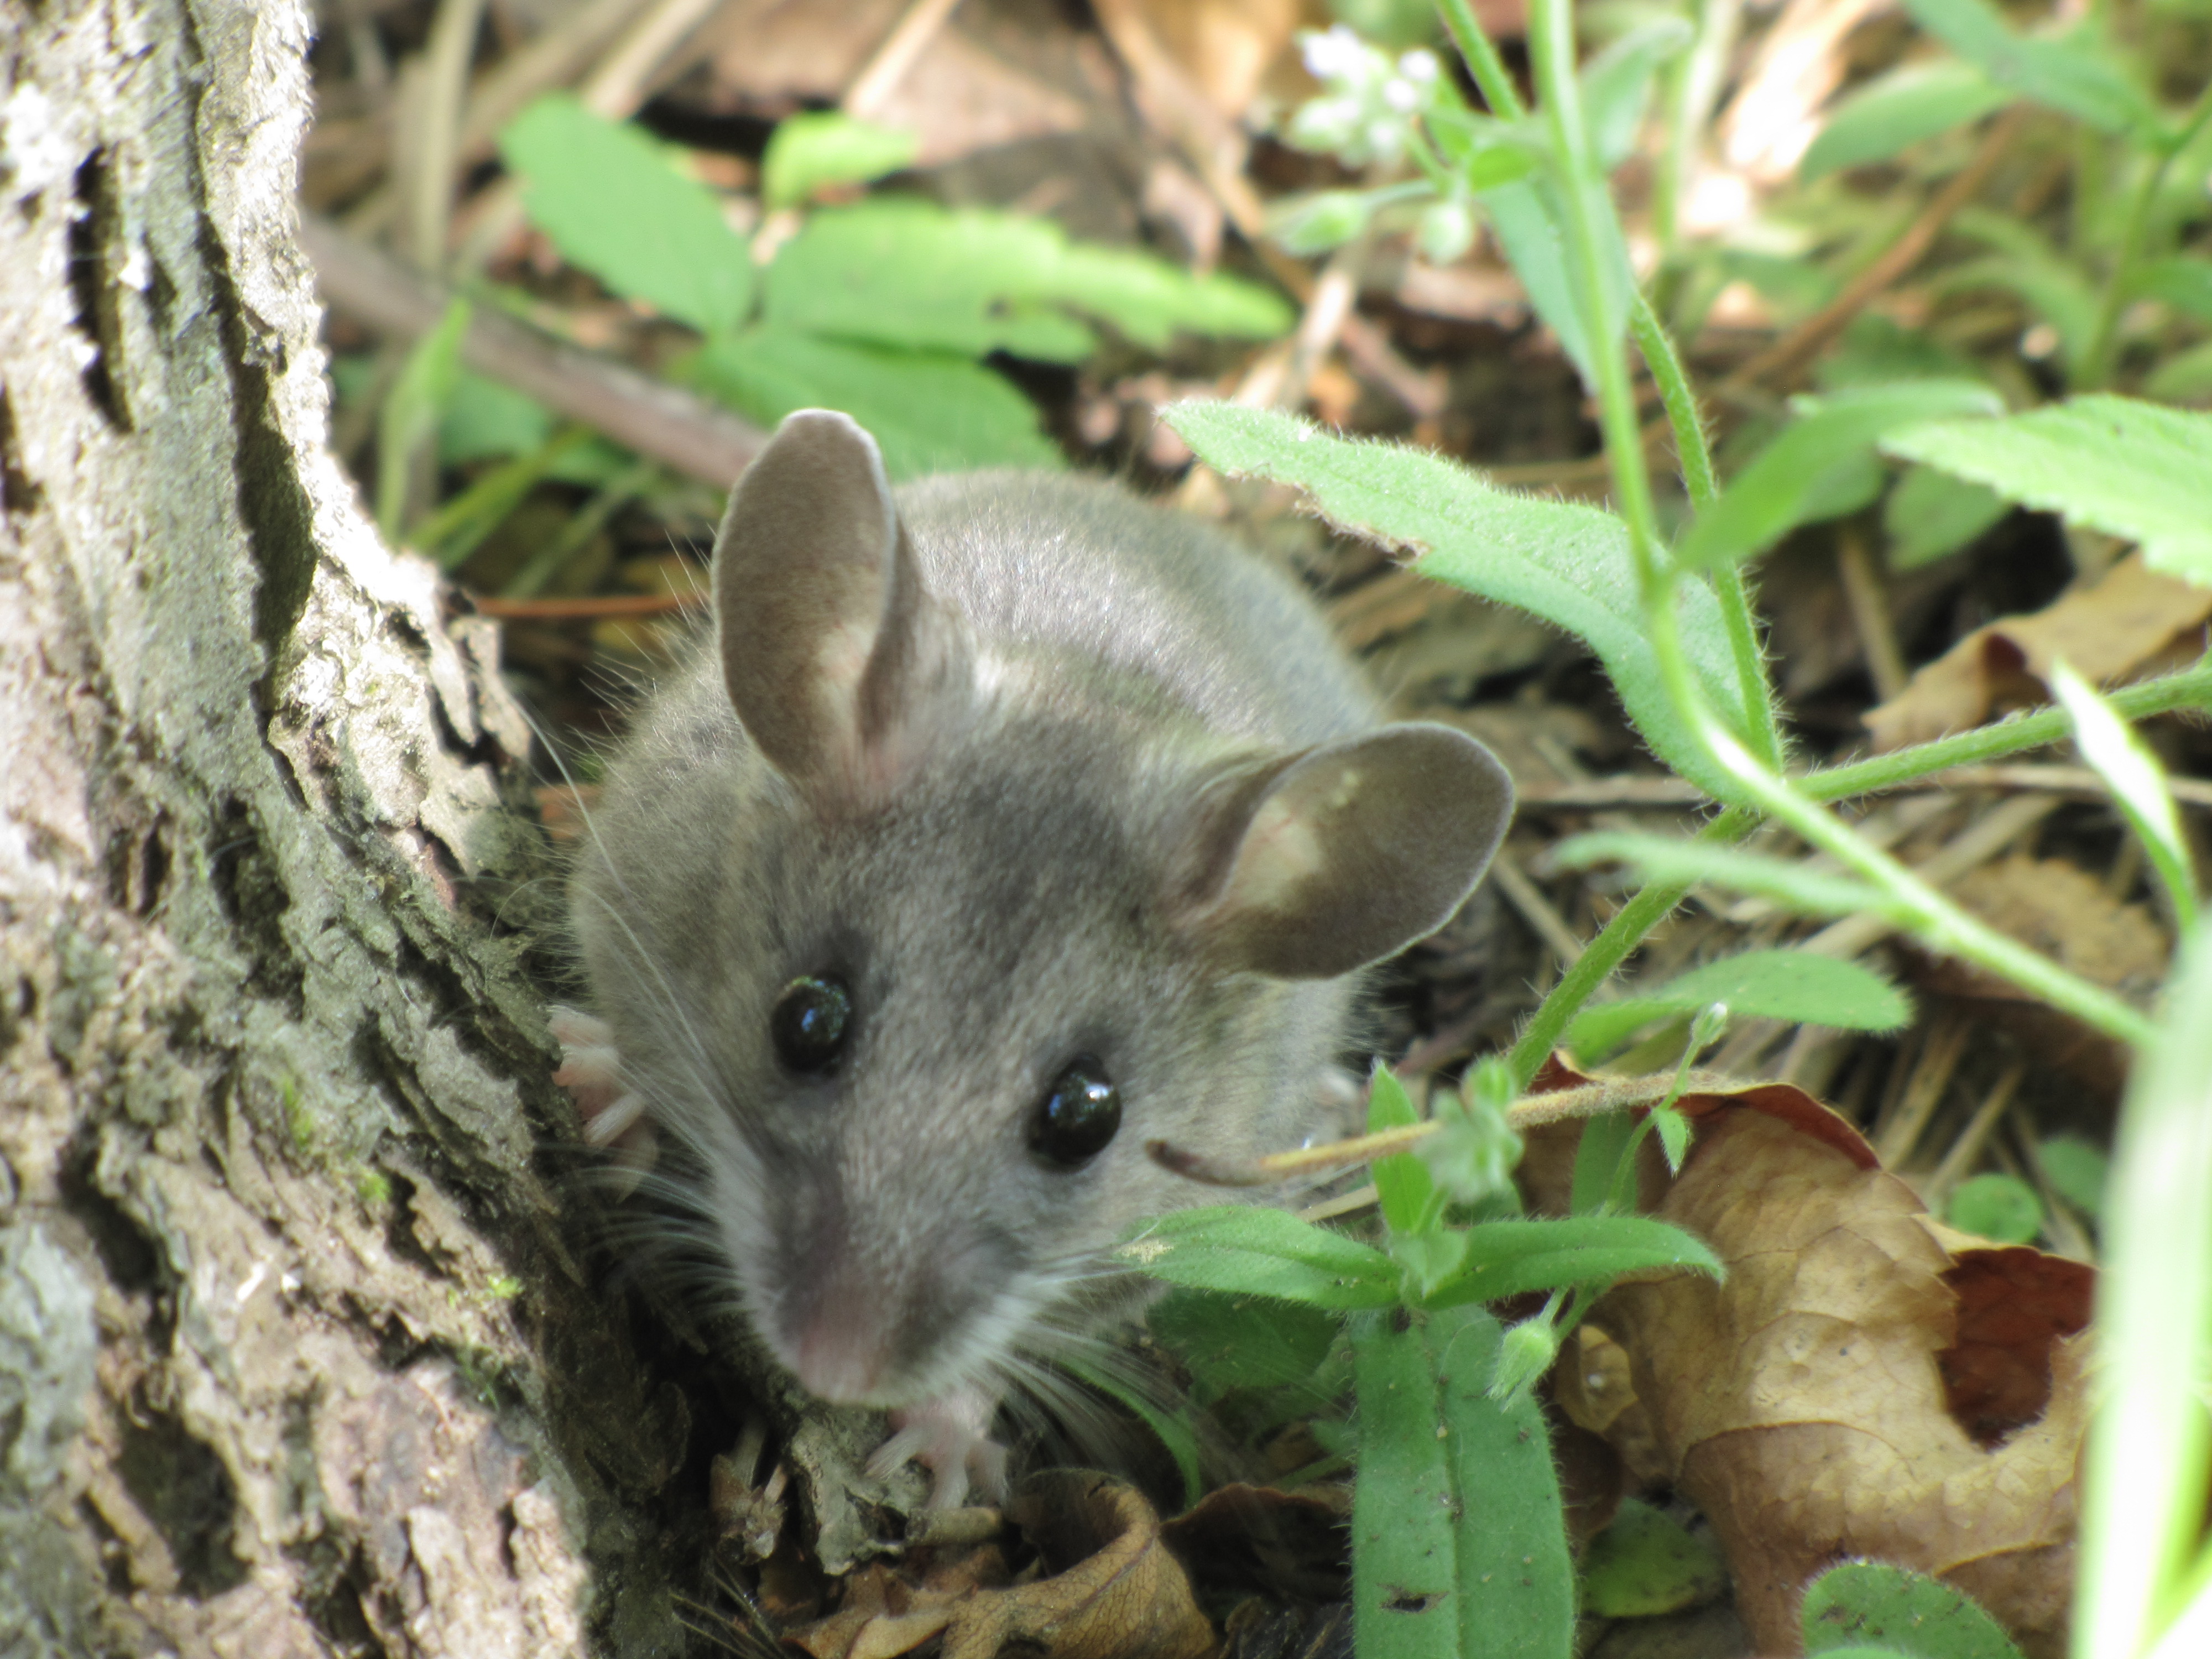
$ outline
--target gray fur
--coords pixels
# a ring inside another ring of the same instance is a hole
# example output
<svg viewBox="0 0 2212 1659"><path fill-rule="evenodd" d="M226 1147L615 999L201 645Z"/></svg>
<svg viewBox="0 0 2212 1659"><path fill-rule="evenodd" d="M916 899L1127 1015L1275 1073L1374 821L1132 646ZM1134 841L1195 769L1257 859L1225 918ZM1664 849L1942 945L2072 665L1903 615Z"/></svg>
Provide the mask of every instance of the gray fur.
<svg viewBox="0 0 2212 1659"><path fill-rule="evenodd" d="M1148 1139L1238 1158L1294 1146L1316 1125L1317 1093L1349 1029L1359 965L1442 922L1474 884L1510 812L1510 787L1487 751L1443 727L1378 745L1377 707L1297 588L1208 529L1092 481L995 472L932 479L899 489L891 544L862 560L852 525L876 522L848 500L808 518L808 479L860 477L839 447L872 444L841 416L794 416L739 487L717 544L720 637L647 702L609 769L573 901L596 1012L611 1025L625 1079L704 1176L695 1199L757 1330L788 1364L811 1322L847 1332L874 1364L842 1396L894 1406L1005 1379L1060 1311L1085 1305L1103 1253L1138 1217L1223 1197L1168 1174L1146 1155ZM1299 929L1306 889L1269 881L1247 833L1303 752L1331 744L1351 812L1359 835L1320 828L1334 938L1369 863L1402 891L1357 963L1337 964ZM1098 1158L1074 1172L1048 1166L1028 1146L1032 1109L1067 1060L1085 1051L1103 1059L1123 1097L1122 1130ZM851 1049L828 1079L793 1079L769 1041L768 1010L793 977L828 969L848 976L859 1015ZM882 622L865 682L844 705L809 680L815 658L789 618L866 614ZM732 696L778 734L772 765L733 714ZM775 537L755 533L772 502Z"/></svg>

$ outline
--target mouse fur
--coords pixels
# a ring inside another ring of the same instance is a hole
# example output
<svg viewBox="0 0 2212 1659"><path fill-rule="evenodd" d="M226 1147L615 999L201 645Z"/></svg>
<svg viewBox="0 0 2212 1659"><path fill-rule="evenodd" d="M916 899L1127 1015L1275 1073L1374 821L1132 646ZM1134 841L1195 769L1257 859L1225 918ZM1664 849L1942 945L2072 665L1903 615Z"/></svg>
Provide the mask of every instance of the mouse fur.
<svg viewBox="0 0 2212 1659"><path fill-rule="evenodd" d="M735 489L714 551L715 636L647 698L610 763L571 890L597 1060L570 1067L580 1100L611 1126L640 1118L670 1151L661 1186L707 1244L753 1329L805 1388L825 1399L892 1408L907 1431L886 1449L936 1465L939 1502L958 1500L1000 1396L1096 1325L1117 1293L1107 1252L1143 1216L1224 1197L1170 1174L1146 1153L1148 1140L1240 1160L1297 1145L1314 1127L1368 966L1442 925L1478 880L1510 815L1510 782L1488 751L1449 727L1382 724L1377 704L1299 587L1211 529L1097 480L987 471L887 486L873 441L840 414L791 416ZM1121 1115L1104 1149L1070 1167L1040 1153L1041 1102L1078 1056L1104 1070ZM778 999L803 975L841 983L851 1011L833 1064L796 1072L774 1030Z"/></svg>

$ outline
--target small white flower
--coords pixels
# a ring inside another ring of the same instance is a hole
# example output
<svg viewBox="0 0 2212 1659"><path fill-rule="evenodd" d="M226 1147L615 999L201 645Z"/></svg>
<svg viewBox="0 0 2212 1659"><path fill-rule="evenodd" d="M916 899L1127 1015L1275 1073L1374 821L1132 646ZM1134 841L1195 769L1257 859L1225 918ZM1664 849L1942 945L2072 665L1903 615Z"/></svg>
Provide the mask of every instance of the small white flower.
<svg viewBox="0 0 2212 1659"><path fill-rule="evenodd" d="M1439 64L1434 54L1425 49L1414 49L1404 53L1399 61L1398 72L1408 80L1419 83L1432 82L1439 74Z"/></svg>
<svg viewBox="0 0 2212 1659"><path fill-rule="evenodd" d="M1411 114L1419 107L1420 92L1411 81L1399 77L1392 77L1382 87L1382 100L1392 109L1402 114Z"/></svg>

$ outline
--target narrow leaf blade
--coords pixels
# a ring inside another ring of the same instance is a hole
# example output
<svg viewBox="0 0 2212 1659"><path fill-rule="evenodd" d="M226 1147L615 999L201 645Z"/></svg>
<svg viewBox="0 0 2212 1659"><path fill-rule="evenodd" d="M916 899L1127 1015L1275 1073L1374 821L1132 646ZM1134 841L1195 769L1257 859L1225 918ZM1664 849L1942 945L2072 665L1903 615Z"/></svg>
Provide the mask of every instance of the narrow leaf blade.
<svg viewBox="0 0 2212 1659"><path fill-rule="evenodd" d="M1397 1271L1387 1255L1358 1242L1276 1209L1230 1205L1173 1212L1146 1224L1113 1252L1116 1262L1128 1269L1192 1288L1276 1297L1318 1308L1352 1309L1385 1306L1396 1299Z"/></svg>
<svg viewBox="0 0 2212 1659"><path fill-rule="evenodd" d="M1289 415L1203 401L1173 405L1163 416L1208 464L1231 475L1262 477L1304 487L1324 516L1340 528L1382 544L1416 550L1415 568L1453 585L1529 612L1581 638L1601 659L1631 718L1656 751L1680 774L1724 799L1735 786L1707 757L1673 708L1650 646L1624 526L1601 510L1509 492L1446 460L1413 449L1339 438ZM1738 684L1717 603L1709 589L1694 581L1682 586L1678 621L1686 652L1708 698L1738 730L1747 729Z"/></svg>
<svg viewBox="0 0 2212 1659"><path fill-rule="evenodd" d="M2212 484L2212 414L2175 409L2122 396L2094 393L1996 421L1941 421L1893 432L1881 441L1885 451L1984 484L2008 498L2139 543L2150 566L2199 586L2212 586L2212 518L2205 506Z"/></svg>
<svg viewBox="0 0 2212 1659"><path fill-rule="evenodd" d="M2050 684L2068 715L2083 758L2099 773L2136 833L2176 908L2185 934L2194 926L2198 902L2191 859L2183 833L2177 805L2162 766L2136 732L2081 674L2062 659L2053 664Z"/></svg>

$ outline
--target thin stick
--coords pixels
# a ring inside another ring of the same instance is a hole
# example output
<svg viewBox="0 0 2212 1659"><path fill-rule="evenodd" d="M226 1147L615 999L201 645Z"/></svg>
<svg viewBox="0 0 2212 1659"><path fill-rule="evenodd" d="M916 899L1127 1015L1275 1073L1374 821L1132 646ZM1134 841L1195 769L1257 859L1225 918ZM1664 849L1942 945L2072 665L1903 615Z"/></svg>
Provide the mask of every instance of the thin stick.
<svg viewBox="0 0 2212 1659"><path fill-rule="evenodd" d="M461 356L469 366L685 476L726 490L766 440L764 432L727 410L613 360L551 340L489 307L477 307L463 339ZM449 296L387 255L359 241L319 215L301 214L301 245L315 266L325 301L383 334L404 340L423 335L444 316Z"/></svg>
<svg viewBox="0 0 2212 1659"><path fill-rule="evenodd" d="M426 70L418 115L422 126L414 177L406 183L410 208L407 250L417 269L434 276L442 269L456 173L458 134L469 65L483 16L484 0L441 0L433 22L426 51Z"/></svg>
<svg viewBox="0 0 2212 1659"><path fill-rule="evenodd" d="M915 0L848 87L839 106L845 114L861 120L872 119L957 7L959 0Z"/></svg>

